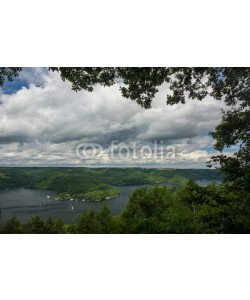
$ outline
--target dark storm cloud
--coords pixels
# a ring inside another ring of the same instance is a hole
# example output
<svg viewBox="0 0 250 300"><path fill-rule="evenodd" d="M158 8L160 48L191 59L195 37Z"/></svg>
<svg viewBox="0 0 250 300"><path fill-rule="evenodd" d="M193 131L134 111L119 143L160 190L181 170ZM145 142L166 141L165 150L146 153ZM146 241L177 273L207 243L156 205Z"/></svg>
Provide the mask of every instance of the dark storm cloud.
<svg viewBox="0 0 250 300"><path fill-rule="evenodd" d="M26 136L18 135L11 135L7 136L1 136L0 139L0 144L5 144L12 143L13 141L21 144L23 143L27 143L32 142L32 139Z"/></svg>

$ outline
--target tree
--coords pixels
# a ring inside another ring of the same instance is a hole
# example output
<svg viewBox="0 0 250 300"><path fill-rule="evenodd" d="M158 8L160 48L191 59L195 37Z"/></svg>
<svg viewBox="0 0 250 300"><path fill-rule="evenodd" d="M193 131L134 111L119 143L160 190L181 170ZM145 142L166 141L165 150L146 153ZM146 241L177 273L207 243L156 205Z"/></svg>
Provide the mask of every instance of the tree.
<svg viewBox="0 0 250 300"><path fill-rule="evenodd" d="M216 131L212 133L212 135L216 142L214 148L222 153L224 149L234 145L240 148L230 156L222 155L212 156L210 161L207 163L210 167L215 164L220 163L221 169L225 176L225 180L232 183L232 188L243 190L250 191L250 121L250 111L246 109L242 106L238 108L234 108L229 111L223 113L222 122L216 127Z"/></svg>
<svg viewBox="0 0 250 300"><path fill-rule="evenodd" d="M63 223L62 219L58 218L55 223L54 226L54 233L59 234L65 233L64 227L64 223Z"/></svg>
<svg viewBox="0 0 250 300"><path fill-rule="evenodd" d="M102 208L98 213L98 221L100 225L100 233L109 234L109 233L113 233L114 225L113 218L110 208L106 205L108 204L104 204Z"/></svg>
<svg viewBox="0 0 250 300"><path fill-rule="evenodd" d="M51 217L52 216L49 216L44 225L44 231L47 233L55 233L54 230L54 226L55 226L54 222Z"/></svg>
<svg viewBox="0 0 250 300"><path fill-rule="evenodd" d="M31 218L27 223L23 225L24 233L34 234L38 234L47 233L46 230L45 222L43 220L40 216L33 216L35 217L31 217Z"/></svg>
<svg viewBox="0 0 250 300"><path fill-rule="evenodd" d="M22 225L21 223L15 215L13 215L5 224L3 228L2 232L8 234L13 234L22 233Z"/></svg>
<svg viewBox="0 0 250 300"><path fill-rule="evenodd" d="M249 193L240 191L237 192L228 187L228 185L222 185L218 186L214 185L211 185L204 188L204 192L202 196L202 203L197 211L196 217L200 225L200 233L250 233L250 218Z"/></svg>
<svg viewBox="0 0 250 300"><path fill-rule="evenodd" d="M165 226L167 219L167 214L168 209L171 205L171 201L172 195L171 191L165 187L156 187L151 189L145 188L140 188L134 191L135 192L131 195L128 203L121 215L123 221L124 229L126 233L165 233Z"/></svg>
<svg viewBox="0 0 250 300"><path fill-rule="evenodd" d="M61 219L57 219L55 222L50 215L44 225L44 231L45 233L58 234L64 233L64 224L62 220Z"/></svg>
<svg viewBox="0 0 250 300"><path fill-rule="evenodd" d="M76 233L92 234L96 234L101 232L100 223L99 225L98 218L98 212L94 209L92 209L88 211L84 211L80 218L78 220L76 226Z"/></svg>
<svg viewBox="0 0 250 300"><path fill-rule="evenodd" d="M16 77L20 74L19 73L22 69L23 68L15 67L0 67L0 86L2 86L3 85L5 80L7 79L9 81L13 81L14 77Z"/></svg>

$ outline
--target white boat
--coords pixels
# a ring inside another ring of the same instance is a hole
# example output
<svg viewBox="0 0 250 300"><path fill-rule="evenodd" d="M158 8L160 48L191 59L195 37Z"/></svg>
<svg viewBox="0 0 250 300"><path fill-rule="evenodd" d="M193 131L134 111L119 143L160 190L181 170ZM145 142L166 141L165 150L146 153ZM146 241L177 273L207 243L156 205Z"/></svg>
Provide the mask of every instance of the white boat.
<svg viewBox="0 0 250 300"><path fill-rule="evenodd" d="M47 195L48 200L50 197L50 195Z"/></svg>

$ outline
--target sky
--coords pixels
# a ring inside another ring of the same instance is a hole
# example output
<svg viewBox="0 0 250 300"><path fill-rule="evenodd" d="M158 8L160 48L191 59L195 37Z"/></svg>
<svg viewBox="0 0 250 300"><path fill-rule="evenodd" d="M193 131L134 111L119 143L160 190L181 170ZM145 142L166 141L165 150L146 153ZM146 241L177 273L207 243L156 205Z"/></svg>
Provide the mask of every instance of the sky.
<svg viewBox="0 0 250 300"><path fill-rule="evenodd" d="M187 104L166 105L166 95L170 92L167 84L162 85L152 104L152 108L148 110L141 108L136 102L123 98L119 89L122 83L109 87L94 86L94 92L81 91L77 93L71 90L71 82L63 82L57 72L50 72L45 68L24 68L19 77L12 82L7 82L0 90L0 166L60 166L127 167L186 168L205 168L210 156L216 153L213 147L213 141L208 132L214 130L215 126L219 124L221 119L221 110L226 105L221 101L217 101L209 97L201 101L187 99Z"/></svg>

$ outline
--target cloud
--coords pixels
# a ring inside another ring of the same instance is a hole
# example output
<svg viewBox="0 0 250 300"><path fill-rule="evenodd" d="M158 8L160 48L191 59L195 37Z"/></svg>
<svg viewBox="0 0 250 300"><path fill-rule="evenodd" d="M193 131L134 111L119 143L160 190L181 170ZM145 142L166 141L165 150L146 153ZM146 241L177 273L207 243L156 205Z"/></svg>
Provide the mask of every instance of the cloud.
<svg viewBox="0 0 250 300"><path fill-rule="evenodd" d="M166 85L162 86L153 103L152 109L148 110L143 109L134 102L123 98L119 90L119 84L108 88L96 86L92 93L85 91L75 93L71 89L71 83L61 81L58 73L48 72L43 69L25 69L21 78L28 83L28 87L24 87L13 94L0 94L0 143L1 147L0 160L1 165L137 165L164 165L169 164L183 167L193 165L198 167L205 166L204 162L209 158L213 141L207 134L212 129L220 122L220 109L224 107L224 103L208 98L201 102L189 99L185 105L180 104L168 107L165 102L168 89ZM140 159L136 161L130 158L114 161L110 160L108 154L108 147L113 140L117 140L125 145L135 142L141 147L147 145L152 146L155 141L161 142L164 147L174 145L179 154L174 161L159 160L151 159L146 160ZM80 160L76 155L75 149L79 143L99 143L105 151L105 155L98 160Z"/></svg>
<svg viewBox="0 0 250 300"><path fill-rule="evenodd" d="M48 69L44 68L23 68L21 72L20 71L19 76L13 78L13 81L11 81L5 80L4 84L0 89L0 93L2 92L6 94L13 94L17 92L19 90L23 88L28 88L31 83L36 86L43 86L44 82L44 75L48 74Z"/></svg>

